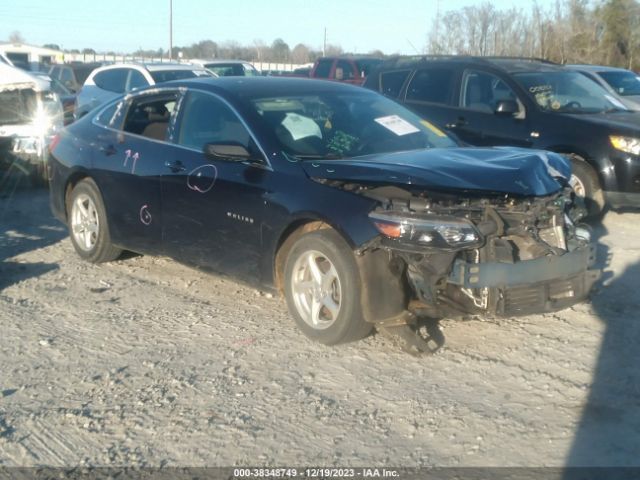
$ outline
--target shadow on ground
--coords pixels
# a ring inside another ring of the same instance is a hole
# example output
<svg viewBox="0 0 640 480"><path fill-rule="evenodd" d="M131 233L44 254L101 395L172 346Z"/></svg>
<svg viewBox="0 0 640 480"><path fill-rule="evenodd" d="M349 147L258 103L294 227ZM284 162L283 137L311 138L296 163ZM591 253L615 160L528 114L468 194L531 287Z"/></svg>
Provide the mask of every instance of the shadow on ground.
<svg viewBox="0 0 640 480"><path fill-rule="evenodd" d="M10 259L26 252L42 248L57 242L67 236L65 227L52 216L49 207L48 189L44 187L34 187L29 178L14 172L10 176L5 172L0 172L0 246L0 290L26 279L39 276L58 268L58 263L35 262L26 263Z"/></svg>
<svg viewBox="0 0 640 480"><path fill-rule="evenodd" d="M638 289L640 282L640 260L627 267L621 275L611 278L603 277L608 286L599 285L591 301L598 318L606 325L587 401L576 429L574 440L566 463L567 467L582 466L612 467L640 467L640 293ZM600 248L599 256L608 252ZM567 474L566 479L575 477ZM596 235L604 233L596 230Z"/></svg>

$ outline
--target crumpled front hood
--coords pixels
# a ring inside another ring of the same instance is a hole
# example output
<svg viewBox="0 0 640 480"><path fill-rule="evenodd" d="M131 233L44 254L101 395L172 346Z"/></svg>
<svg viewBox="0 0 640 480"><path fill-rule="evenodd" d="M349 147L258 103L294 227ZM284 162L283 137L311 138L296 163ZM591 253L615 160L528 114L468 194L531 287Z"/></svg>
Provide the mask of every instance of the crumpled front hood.
<svg viewBox="0 0 640 480"><path fill-rule="evenodd" d="M352 159L334 160L306 160L301 163L308 176L312 178L383 184L402 184L434 189L505 193L526 196L544 196L558 191L565 185L571 174L571 167L568 160L555 153L528 149L507 147L494 148L454 148L421 150L377 155L370 155Z"/></svg>

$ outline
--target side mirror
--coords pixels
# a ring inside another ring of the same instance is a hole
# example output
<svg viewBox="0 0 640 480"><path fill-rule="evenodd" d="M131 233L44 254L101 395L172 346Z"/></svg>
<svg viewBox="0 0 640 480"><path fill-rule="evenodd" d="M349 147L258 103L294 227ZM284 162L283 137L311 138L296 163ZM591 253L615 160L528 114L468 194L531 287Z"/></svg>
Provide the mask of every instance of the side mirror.
<svg viewBox="0 0 640 480"><path fill-rule="evenodd" d="M209 158L221 160L238 161L240 162L252 159L251 153L242 145L230 143L231 144L207 143L204 147L204 154Z"/></svg>
<svg viewBox="0 0 640 480"><path fill-rule="evenodd" d="M519 110L519 107L517 102L513 100L501 100L497 103L494 114L499 115L505 115L505 116L518 114Z"/></svg>

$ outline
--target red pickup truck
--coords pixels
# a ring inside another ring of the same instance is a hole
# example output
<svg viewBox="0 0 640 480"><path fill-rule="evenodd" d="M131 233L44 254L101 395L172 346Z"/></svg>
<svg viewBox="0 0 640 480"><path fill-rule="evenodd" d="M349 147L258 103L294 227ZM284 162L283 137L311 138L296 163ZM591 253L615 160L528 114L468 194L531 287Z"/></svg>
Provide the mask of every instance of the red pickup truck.
<svg viewBox="0 0 640 480"><path fill-rule="evenodd" d="M362 85L367 75L379 65L384 60L374 57L346 57L322 57L316 61L309 76L311 78L333 80L358 85Z"/></svg>

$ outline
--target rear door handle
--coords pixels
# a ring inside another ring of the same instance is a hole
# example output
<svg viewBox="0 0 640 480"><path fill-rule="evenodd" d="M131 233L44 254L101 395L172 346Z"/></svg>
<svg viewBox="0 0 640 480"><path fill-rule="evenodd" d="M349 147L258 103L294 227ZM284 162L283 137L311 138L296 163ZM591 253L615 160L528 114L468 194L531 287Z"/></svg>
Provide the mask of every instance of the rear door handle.
<svg viewBox="0 0 640 480"><path fill-rule="evenodd" d="M170 169L173 173L177 173L186 170L186 168L181 161L177 160L179 161L167 161L165 162L165 166Z"/></svg>
<svg viewBox="0 0 640 480"><path fill-rule="evenodd" d="M108 145L103 146L99 149L106 155L108 156L115 155L117 152L117 150L112 143Z"/></svg>

